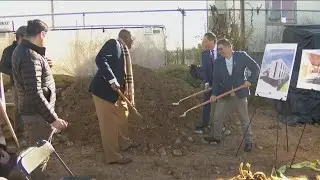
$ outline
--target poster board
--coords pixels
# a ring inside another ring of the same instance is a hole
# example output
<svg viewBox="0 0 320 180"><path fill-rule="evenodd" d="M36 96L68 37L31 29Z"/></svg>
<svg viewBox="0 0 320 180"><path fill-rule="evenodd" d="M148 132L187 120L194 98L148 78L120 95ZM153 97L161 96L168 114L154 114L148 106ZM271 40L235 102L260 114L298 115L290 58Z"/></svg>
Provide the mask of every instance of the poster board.
<svg viewBox="0 0 320 180"><path fill-rule="evenodd" d="M284 43L280 44L267 44L265 50L261 66L261 68L257 85L255 95L267 98L286 101L291 79L292 71L296 54L297 47L297 43Z"/></svg>
<svg viewBox="0 0 320 180"><path fill-rule="evenodd" d="M303 50L302 51L301 62L300 67L298 80L297 84L297 88L320 91L320 49L305 49Z"/></svg>

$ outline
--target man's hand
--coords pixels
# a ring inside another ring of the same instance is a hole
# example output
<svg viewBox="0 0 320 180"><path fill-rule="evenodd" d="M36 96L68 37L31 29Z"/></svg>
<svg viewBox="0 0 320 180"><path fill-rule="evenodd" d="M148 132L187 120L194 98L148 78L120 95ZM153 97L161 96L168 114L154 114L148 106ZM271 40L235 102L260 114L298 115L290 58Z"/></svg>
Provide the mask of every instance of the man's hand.
<svg viewBox="0 0 320 180"><path fill-rule="evenodd" d="M251 83L247 81L245 81L244 86L246 87L250 87L251 85Z"/></svg>
<svg viewBox="0 0 320 180"><path fill-rule="evenodd" d="M204 90L208 90L210 87L210 85L206 83L205 86ZM212 91L208 91L204 93L209 94L212 93L210 92Z"/></svg>
<svg viewBox="0 0 320 180"><path fill-rule="evenodd" d="M216 101L216 96L212 95L210 98L210 102L212 103L212 102Z"/></svg>
<svg viewBox="0 0 320 180"><path fill-rule="evenodd" d="M210 87L210 85L206 83L205 86L205 90L209 89Z"/></svg>
<svg viewBox="0 0 320 180"><path fill-rule="evenodd" d="M115 91L118 91L116 90L120 89L120 85L116 82L115 82L111 84L111 88Z"/></svg>
<svg viewBox="0 0 320 180"><path fill-rule="evenodd" d="M64 129L68 126L68 124L65 120L61 119L59 119L57 120L52 123L51 122L51 126L58 130L59 131L63 130Z"/></svg>

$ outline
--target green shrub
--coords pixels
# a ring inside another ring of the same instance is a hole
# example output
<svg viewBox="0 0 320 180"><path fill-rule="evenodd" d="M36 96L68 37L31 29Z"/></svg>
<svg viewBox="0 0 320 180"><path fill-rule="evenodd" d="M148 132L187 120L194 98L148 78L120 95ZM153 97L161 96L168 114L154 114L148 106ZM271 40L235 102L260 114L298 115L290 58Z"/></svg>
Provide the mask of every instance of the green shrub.
<svg viewBox="0 0 320 180"><path fill-rule="evenodd" d="M187 65L183 65L173 64L172 65L168 65L164 67L157 69L157 73L168 75L173 77L178 78L183 80L192 86L196 88L197 88L201 87L203 83L202 82L201 80L195 79L192 77L189 71L190 69Z"/></svg>

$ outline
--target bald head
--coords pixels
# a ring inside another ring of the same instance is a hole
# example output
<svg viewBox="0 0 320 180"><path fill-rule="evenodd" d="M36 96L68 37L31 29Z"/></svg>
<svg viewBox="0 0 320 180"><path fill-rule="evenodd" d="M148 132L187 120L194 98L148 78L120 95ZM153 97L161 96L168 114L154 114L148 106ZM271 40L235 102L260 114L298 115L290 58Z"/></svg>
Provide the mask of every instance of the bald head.
<svg viewBox="0 0 320 180"><path fill-rule="evenodd" d="M131 49L133 42L134 41L132 35L130 31L125 29L123 29L119 32L118 36L121 40L122 39L129 49Z"/></svg>

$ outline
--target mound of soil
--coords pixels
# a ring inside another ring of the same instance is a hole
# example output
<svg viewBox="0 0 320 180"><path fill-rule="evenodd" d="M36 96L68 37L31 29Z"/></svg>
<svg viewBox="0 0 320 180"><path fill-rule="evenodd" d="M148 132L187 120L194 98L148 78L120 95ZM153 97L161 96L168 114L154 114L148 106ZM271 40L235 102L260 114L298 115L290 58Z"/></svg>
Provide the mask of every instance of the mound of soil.
<svg viewBox="0 0 320 180"><path fill-rule="evenodd" d="M135 86L135 94L136 108L144 118L144 121L141 120L130 110L129 120L131 135L136 141L146 144L161 145L174 143L184 129L188 129L192 128L195 121L199 119L200 112L201 108L193 111L189 112L185 118L178 118L183 112L197 104L201 103L202 97L198 97L182 102L178 107L171 104L186 96L193 94L199 90L192 87L182 80L165 75L160 75L149 69L137 66L133 67ZM101 146L101 142L98 121L96 116L95 109L91 95L87 90L92 78L86 78L77 80L63 92L58 102L57 106L62 109L61 117L66 119L69 123L69 127L66 131L69 139L74 142L85 145ZM153 126L152 129L146 127L146 125Z"/></svg>

